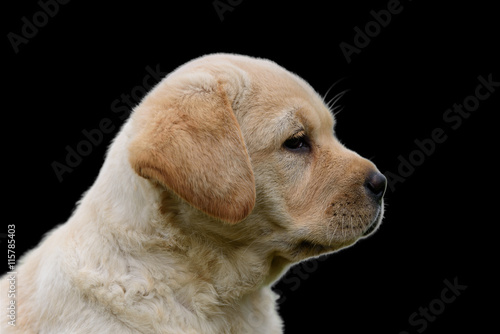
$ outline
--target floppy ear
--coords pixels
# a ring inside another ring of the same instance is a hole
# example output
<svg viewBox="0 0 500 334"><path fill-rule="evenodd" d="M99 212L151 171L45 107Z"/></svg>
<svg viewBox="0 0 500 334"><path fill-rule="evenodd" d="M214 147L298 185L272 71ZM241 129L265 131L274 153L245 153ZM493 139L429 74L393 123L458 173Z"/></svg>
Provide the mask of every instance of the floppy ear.
<svg viewBox="0 0 500 334"><path fill-rule="evenodd" d="M209 215L230 223L235 223L246 217L252 210L255 204L255 182L249 156L240 129L229 100L221 82L216 81L212 75L201 73L178 77L174 76L166 79L143 103L133 114L140 126L137 135L132 141L129 148L129 160L134 170L142 177L155 180L172 190L179 196L193 206Z"/></svg>

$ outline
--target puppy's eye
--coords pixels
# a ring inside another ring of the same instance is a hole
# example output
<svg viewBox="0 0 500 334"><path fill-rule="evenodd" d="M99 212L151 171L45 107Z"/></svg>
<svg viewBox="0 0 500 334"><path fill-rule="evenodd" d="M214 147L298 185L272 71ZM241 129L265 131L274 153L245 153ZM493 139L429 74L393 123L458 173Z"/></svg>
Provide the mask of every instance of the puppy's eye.
<svg viewBox="0 0 500 334"><path fill-rule="evenodd" d="M283 147L289 151L298 152L306 151L310 150L310 146L308 138L304 132L299 132L286 140L283 144Z"/></svg>

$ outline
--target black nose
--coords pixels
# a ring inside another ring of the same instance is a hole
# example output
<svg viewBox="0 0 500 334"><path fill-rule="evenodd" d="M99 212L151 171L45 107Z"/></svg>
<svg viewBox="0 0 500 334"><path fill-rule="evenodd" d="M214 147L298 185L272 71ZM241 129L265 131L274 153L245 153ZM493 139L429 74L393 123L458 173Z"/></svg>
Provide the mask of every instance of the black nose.
<svg viewBox="0 0 500 334"><path fill-rule="evenodd" d="M364 185L368 192L370 196L374 199L378 201L382 198L385 192L387 183L386 177L382 174L373 170L368 176L366 180Z"/></svg>

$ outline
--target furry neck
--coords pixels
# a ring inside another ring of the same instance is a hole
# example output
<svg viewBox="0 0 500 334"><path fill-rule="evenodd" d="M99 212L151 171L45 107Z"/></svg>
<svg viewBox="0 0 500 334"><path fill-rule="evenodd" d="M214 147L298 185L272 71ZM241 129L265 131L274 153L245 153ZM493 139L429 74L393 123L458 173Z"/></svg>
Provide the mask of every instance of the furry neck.
<svg viewBox="0 0 500 334"><path fill-rule="evenodd" d="M118 300L123 299L123 305L139 304L151 298L162 298L181 305L195 316L203 318L227 312L227 309L234 309L245 300L252 299L260 294L261 288L273 281L269 277L273 253L257 239L249 239L248 236L261 236L269 233L251 222L242 222L232 226L208 217L160 186L137 175L129 165L127 152L123 152L129 137L126 132L130 131L126 125L108 151L108 156L95 183L79 204L86 210L77 210L74 220L85 221L90 218L79 216L78 212L90 212L100 217L92 219L98 225L91 228L108 245L95 249L101 249L102 253L95 256L115 259L113 270L103 274L98 264L86 264L87 268L94 265L95 273L89 272L89 282L101 281L100 285L85 287L92 290L96 289L122 291ZM105 297L109 295L93 290L89 295Z"/></svg>

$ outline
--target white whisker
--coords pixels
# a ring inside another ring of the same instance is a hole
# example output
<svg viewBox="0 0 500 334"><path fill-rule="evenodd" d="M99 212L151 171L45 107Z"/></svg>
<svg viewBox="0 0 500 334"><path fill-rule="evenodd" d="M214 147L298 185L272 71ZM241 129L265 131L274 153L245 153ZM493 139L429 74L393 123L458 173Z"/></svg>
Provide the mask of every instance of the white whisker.
<svg viewBox="0 0 500 334"><path fill-rule="evenodd" d="M329 87L323 98L323 101L325 101L331 89L341 81L345 78L340 78Z"/></svg>
<svg viewBox="0 0 500 334"><path fill-rule="evenodd" d="M337 223L334 231L333 231L331 240L330 241L330 245L331 243L332 242L336 232L338 228L338 224Z"/></svg>
<svg viewBox="0 0 500 334"><path fill-rule="evenodd" d="M339 100L350 90L347 89L337 94L331 99L328 101L327 106L331 111L333 106L334 107Z"/></svg>
<svg viewBox="0 0 500 334"><path fill-rule="evenodd" d="M358 216L358 218L360 222L361 229L364 230L364 226L363 221L360 216L359 218Z"/></svg>
<svg viewBox="0 0 500 334"><path fill-rule="evenodd" d="M355 232L354 227L352 221L352 215L350 218L351 235L355 235Z"/></svg>
<svg viewBox="0 0 500 334"><path fill-rule="evenodd" d="M344 110L344 106L343 106L337 105L339 106L336 106L332 109L330 109L334 116L337 116L340 112Z"/></svg>
<svg viewBox="0 0 500 334"><path fill-rule="evenodd" d="M330 234L330 222L328 222L327 226L327 230L326 235L329 236Z"/></svg>

